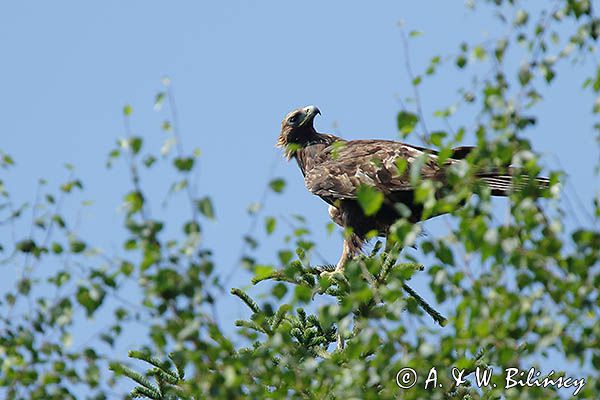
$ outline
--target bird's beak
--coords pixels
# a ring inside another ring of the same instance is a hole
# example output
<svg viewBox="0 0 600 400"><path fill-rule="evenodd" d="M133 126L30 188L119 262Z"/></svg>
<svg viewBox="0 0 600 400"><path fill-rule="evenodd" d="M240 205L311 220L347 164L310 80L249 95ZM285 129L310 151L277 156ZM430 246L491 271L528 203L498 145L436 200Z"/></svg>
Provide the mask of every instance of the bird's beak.
<svg viewBox="0 0 600 400"><path fill-rule="evenodd" d="M303 125L308 122L312 122L314 119L316 115L321 114L320 110L315 106L314 105L310 105L310 106L305 107L304 111L305 113L305 117L301 125Z"/></svg>

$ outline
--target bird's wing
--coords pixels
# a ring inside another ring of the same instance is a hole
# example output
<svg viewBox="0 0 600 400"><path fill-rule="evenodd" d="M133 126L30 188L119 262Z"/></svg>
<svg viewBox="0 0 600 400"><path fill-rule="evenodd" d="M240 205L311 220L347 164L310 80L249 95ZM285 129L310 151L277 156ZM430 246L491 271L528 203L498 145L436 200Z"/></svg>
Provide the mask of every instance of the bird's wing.
<svg viewBox="0 0 600 400"><path fill-rule="evenodd" d="M312 168L306 171L305 184L309 191L316 195L331 199L352 199L356 197L359 186L366 185L375 187L384 194L400 191L411 190L409 170L417 164L421 164L420 174L425 178L435 178L440 171L437 161L437 156L434 152L430 153L425 149L412 146L398 142L381 140L358 140L334 143L320 152ZM406 169L401 175L397 166L402 163L401 159L406 160Z"/></svg>

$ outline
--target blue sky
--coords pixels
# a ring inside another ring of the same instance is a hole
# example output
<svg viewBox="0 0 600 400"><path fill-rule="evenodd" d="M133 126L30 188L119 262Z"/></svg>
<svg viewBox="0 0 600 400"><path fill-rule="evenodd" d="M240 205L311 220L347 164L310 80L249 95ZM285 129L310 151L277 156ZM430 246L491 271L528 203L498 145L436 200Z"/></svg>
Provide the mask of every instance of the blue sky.
<svg viewBox="0 0 600 400"><path fill-rule="evenodd" d="M74 1L44 2L3 2L0 6L0 74L3 91L0 101L2 120L2 149L13 156L18 164L6 180L18 200L31 199L39 176L57 185L65 177L64 162L73 163L86 185L85 198L95 202L83 212L80 234L106 249L118 251L124 235L118 208L129 183L122 165L111 171L104 170L106 155L123 132L121 110L125 103L133 105L132 130L145 138L147 147L157 152L166 136L159 129L165 115L152 111L154 95L161 89L160 78L167 74L173 81L185 148L202 150L199 178L199 193L213 196L218 220L206 227L206 243L214 249L219 270L226 274L236 263L241 240L250 222L245 208L258 199L270 177L285 177L288 183L284 194L267 198L267 215L304 214L321 244L318 251L333 263L341 250L340 237L326 237L327 206L305 190L297 166L285 162L274 146L282 117L291 109L308 104L317 105L323 113L316 122L317 129L335 133L347 138L398 138L394 119L401 106L399 100L412 95L405 70L399 21L403 20L407 30L417 29L425 33L411 42L411 61L416 72L424 69L432 55L454 53L460 40L482 40L501 32L486 6L472 14L459 2L380 1L362 5L345 1L244 1L210 2L106 1L98 3ZM544 118L530 132L535 148L543 155L544 165L563 168L571 175L567 193L574 197L574 188L588 207L599 180L591 172L598 159L590 112L591 98L579 89L589 65L561 65L558 80L535 111ZM469 81L449 66L448 71L422 88L425 116L457 99L456 89ZM157 213L168 187L165 174L145 174L142 183L152 195ZM235 300L221 309L224 323L245 315L245 310ZM280 244L280 238L265 242L259 253L269 262ZM444 222L433 221L425 225L431 234L444 231ZM464 112L451 121L457 126L473 117ZM231 284L246 285L250 276L240 273ZM167 218L181 217L180 207L169 208ZM445 127L431 119L430 129ZM1 274L11 276L11 268L3 267ZM504 216L503 202L498 202L499 214ZM80 212L76 205L66 213Z"/></svg>

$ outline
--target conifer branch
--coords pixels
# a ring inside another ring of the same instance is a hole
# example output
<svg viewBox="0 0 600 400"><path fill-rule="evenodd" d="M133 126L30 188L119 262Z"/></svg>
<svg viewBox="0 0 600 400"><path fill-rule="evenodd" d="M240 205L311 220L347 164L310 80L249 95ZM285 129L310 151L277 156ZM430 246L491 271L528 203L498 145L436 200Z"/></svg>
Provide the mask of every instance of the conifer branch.
<svg viewBox="0 0 600 400"><path fill-rule="evenodd" d="M445 326L447 323L447 319L431 306L415 291L410 287L407 284L403 283L402 287L410 296L414 298L424 311L428 313L434 320L436 322L441 326Z"/></svg>
<svg viewBox="0 0 600 400"><path fill-rule="evenodd" d="M148 387L139 386L135 388L130 393L131 397L136 398L146 397L153 400L163 400L163 396L158 392L158 390L146 388Z"/></svg>
<svg viewBox="0 0 600 400"><path fill-rule="evenodd" d="M146 377L126 366L115 363L110 364L110 369L118 374L123 375L131 379L143 387L160 394L158 390Z"/></svg>
<svg viewBox="0 0 600 400"><path fill-rule="evenodd" d="M169 368L169 361L163 361L157 358L152 356L148 351L140 351L132 350L128 352L128 356L139 360L144 361L160 369Z"/></svg>
<svg viewBox="0 0 600 400"><path fill-rule="evenodd" d="M242 290L238 288L232 288L231 291L232 294L240 298L254 313L258 313L262 311L261 310L257 303L245 292Z"/></svg>
<svg viewBox="0 0 600 400"><path fill-rule="evenodd" d="M259 326L259 325L252 321L242 320L237 320L236 319L235 324L237 327L241 327L257 331L257 332L266 333L263 327Z"/></svg>

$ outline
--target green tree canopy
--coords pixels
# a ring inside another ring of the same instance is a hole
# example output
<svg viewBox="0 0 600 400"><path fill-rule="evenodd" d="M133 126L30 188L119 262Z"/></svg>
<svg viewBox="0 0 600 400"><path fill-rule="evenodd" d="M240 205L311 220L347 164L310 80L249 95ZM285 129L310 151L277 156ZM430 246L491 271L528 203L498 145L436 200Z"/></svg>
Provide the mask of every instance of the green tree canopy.
<svg viewBox="0 0 600 400"><path fill-rule="evenodd" d="M476 150L448 176L449 193L437 199L433 182L415 177L416 200L424 205L425 216L442 211L452 213L446 236L420 236L423 226L400 219L394 224L387 253L377 244L371 252L348 263L344 275L321 274L332 267L314 262L317 247L304 220L298 216L273 266L251 251L259 239L247 235L241 265L254 276L245 288L230 288L204 240L203 226L221 211L208 194L198 195L192 180L200 153L182 146L169 79L154 101L170 116L162 127L170 136L160 153L144 147L144 137L132 134L129 121L138 116L130 105L123 108L125 135L109 154L107 167L131 177L131 188L123 195L124 225L127 231L123 255L115 256L76 234L76 219L66 217L65 208L86 189L73 167L68 166L66 182L54 189L41 180L32 204L17 204L1 180L0 225L30 227L23 237L2 236L3 267L18 271L18 285L1 296L0 335L0 392L8 399L66 399L82 393L97 399L121 397L118 387L129 385L132 396L156 399L247 398L467 399L472 398L549 398L574 394L576 386L564 390L554 386L505 389L503 380L479 389L474 379L476 368L541 370L541 380L554 368L554 380L563 374L563 366L547 365L550 358L575 365L587 382L576 394L594 400L600 392L600 266L600 231L596 228L568 227L559 188L568 178L558 169L543 171L539 156L527 138L528 129L545 116L536 114L536 105L543 101L540 87L551 87L559 80L557 64L581 63L581 91L593 93L594 103L577 105L600 115L600 71L595 58L600 22L588 0L563 0L537 4L498 0L468 3L475 13L484 8L496 11L499 36L480 41L468 38L444 55L432 55L426 70L418 71L410 65L410 46L418 44L419 31L402 34L408 73L414 93L397 114L399 136L437 149L442 163L468 134L476 137ZM473 173L484 168L501 168L511 162L525 178L545 173L550 177L550 188L540 189L523 179L510 197L510 213L499 222L491 203L489 188L477 184ZM190 208L187 219L177 220L149 212L154 200L144 191L140 171L161 169L173 172L170 196L183 196ZM461 92L461 98L431 116L423 114L420 88L443 68L474 78ZM247 315L232 327L219 322L218 296L235 295L247 308ZM126 328L133 326L144 334L138 348L130 349L131 360L98 344L102 342L115 350ZM92 316L103 322L98 334L78 347L71 346L74 330ZM258 213L255 206L250 212L269 235L278 228L279 219ZM453 128L449 122L461 106L473 110L471 123ZM416 293L409 281L416 275L427 277L430 293ZM361 202L371 213L380 206L376 195L365 189ZM598 226L600 199L590 199L590 224ZM271 192L285 196L285 181L276 178L266 185ZM0 153L1 166L6 174L17 167L9 154ZM458 386L450 373L453 367L463 370L466 382ZM433 366L438 372L435 388L424 388ZM419 374L419 382L408 390L411 378L408 367ZM262 295L253 299L246 289L255 284ZM428 130L433 125L446 126L445 130Z"/></svg>

